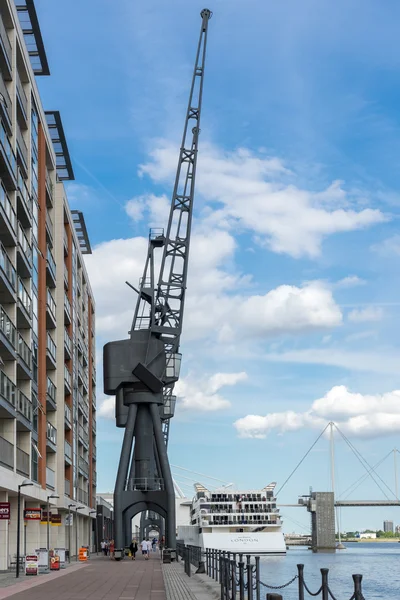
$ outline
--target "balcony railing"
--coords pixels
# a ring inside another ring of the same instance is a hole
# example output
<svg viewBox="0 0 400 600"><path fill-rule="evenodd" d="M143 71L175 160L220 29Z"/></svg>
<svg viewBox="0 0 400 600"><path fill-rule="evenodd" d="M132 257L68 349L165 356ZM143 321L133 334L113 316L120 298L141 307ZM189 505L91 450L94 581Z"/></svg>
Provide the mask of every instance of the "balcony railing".
<svg viewBox="0 0 400 600"><path fill-rule="evenodd" d="M16 82L17 94L23 109L25 119L27 119L27 105L28 103L26 95L21 81L18 72L17 73L16 78Z"/></svg>
<svg viewBox="0 0 400 600"><path fill-rule="evenodd" d="M79 468L87 477L89 474L89 466L86 460L79 456Z"/></svg>
<svg viewBox="0 0 400 600"><path fill-rule="evenodd" d="M20 333L18 333L18 354L23 361L29 369L30 371L32 368L32 352L30 348L26 342L25 342Z"/></svg>
<svg viewBox="0 0 400 600"><path fill-rule="evenodd" d="M19 148L26 167L27 169L28 163L28 150L20 128L18 124L17 127L17 143Z"/></svg>
<svg viewBox="0 0 400 600"><path fill-rule="evenodd" d="M2 183L0 186L0 203L7 217L11 227L15 234L16 232L16 224L17 220L16 213L13 207L6 191Z"/></svg>
<svg viewBox="0 0 400 600"><path fill-rule="evenodd" d="M52 488L50 489L55 489L55 471L48 467L46 467L46 483L47 487Z"/></svg>
<svg viewBox="0 0 400 600"><path fill-rule="evenodd" d="M66 293L64 296L64 304L65 312L67 316L69 321L71 320L71 305L68 297Z"/></svg>
<svg viewBox="0 0 400 600"><path fill-rule="evenodd" d="M50 290L50 288L47 288L47 305L54 319L56 319L56 304L53 296Z"/></svg>
<svg viewBox="0 0 400 600"><path fill-rule="evenodd" d="M66 329L64 331L64 340L65 346L68 351L69 355L72 356L72 340L68 333Z"/></svg>
<svg viewBox="0 0 400 600"><path fill-rule="evenodd" d="M29 315L31 317L32 303L31 297L25 286L20 278L18 278L18 297L21 302L21 303Z"/></svg>
<svg viewBox="0 0 400 600"><path fill-rule="evenodd" d="M14 469L14 445L2 437L0 435L0 464L8 468Z"/></svg>
<svg viewBox="0 0 400 600"><path fill-rule="evenodd" d="M10 169L14 176L15 179L16 175L16 158L6 131L3 124L1 122L0 129L0 141L9 164Z"/></svg>
<svg viewBox="0 0 400 600"><path fill-rule="evenodd" d="M64 248L68 254L69 243L68 245L68 235L66 230L64 228L63 233Z"/></svg>
<svg viewBox="0 0 400 600"><path fill-rule="evenodd" d="M69 286L69 284L68 271L66 267L64 269L64 283L67 290Z"/></svg>
<svg viewBox="0 0 400 600"><path fill-rule="evenodd" d="M51 270L54 280L56 277L56 264L49 246L47 246L47 261L49 268Z"/></svg>
<svg viewBox="0 0 400 600"><path fill-rule="evenodd" d="M46 225L48 229L51 240L53 240L54 230L53 222L50 215L49 211L47 209L46 214Z"/></svg>
<svg viewBox="0 0 400 600"><path fill-rule="evenodd" d="M17 454L16 459L17 457L17 463L16 467L17 472L28 477L29 477L30 473L30 459L29 454L17 447Z"/></svg>
<svg viewBox="0 0 400 600"><path fill-rule="evenodd" d="M16 387L14 383L10 380L4 372L0 370L0 395L14 408L16 408Z"/></svg>
<svg viewBox="0 0 400 600"><path fill-rule="evenodd" d="M47 332L47 349L51 357L55 362L56 360L56 345L49 332Z"/></svg>
<svg viewBox="0 0 400 600"><path fill-rule="evenodd" d="M64 405L65 419L69 424L70 426L72 423L72 419L71 410L67 404Z"/></svg>
<svg viewBox="0 0 400 600"><path fill-rule="evenodd" d="M88 445L89 443L89 436L88 432L86 432L82 426L83 425L79 425L79 435L84 442L84 443Z"/></svg>
<svg viewBox="0 0 400 600"><path fill-rule="evenodd" d="M86 401L81 393L79 393L79 407L86 418L88 421L89 419L89 407Z"/></svg>
<svg viewBox="0 0 400 600"><path fill-rule="evenodd" d="M0 307L0 330L9 341L14 348L16 348L17 332L15 326L1 305Z"/></svg>
<svg viewBox="0 0 400 600"><path fill-rule="evenodd" d="M9 258L5 248L0 241L0 266L12 288L15 290L16 286L16 282L17 278L16 271Z"/></svg>
<svg viewBox="0 0 400 600"><path fill-rule="evenodd" d="M55 404L56 402L56 395L57 389L55 385L52 380L48 377L47 378L47 395Z"/></svg>
<svg viewBox="0 0 400 600"><path fill-rule="evenodd" d="M71 444L70 444L66 441L65 440L64 447L65 456L71 460L72 460L72 449Z"/></svg>
<svg viewBox="0 0 400 600"><path fill-rule="evenodd" d="M50 176L49 172L46 167L46 185L51 199L53 202L53 189L54 191L53 183Z"/></svg>
<svg viewBox="0 0 400 600"><path fill-rule="evenodd" d="M79 488L78 491L78 502L80 502L86 505L88 505L88 493L85 491Z"/></svg>
<svg viewBox="0 0 400 600"><path fill-rule="evenodd" d="M27 260L30 265L32 262L32 250L31 245L20 223L18 223L18 241L19 245L24 253Z"/></svg>
<svg viewBox="0 0 400 600"><path fill-rule="evenodd" d="M17 408L18 412L24 416L29 422L32 422L32 401L24 394L19 390L18 391L18 395L17 393L18 401Z"/></svg>
<svg viewBox="0 0 400 600"><path fill-rule="evenodd" d="M52 444L56 445L57 443L57 431L55 427L49 422L47 422L47 429L46 434L47 440L49 440Z"/></svg>
<svg viewBox="0 0 400 600"><path fill-rule="evenodd" d="M12 65L12 47L5 28L2 19L0 19L0 36L2 40L8 60L9 66L10 71L11 71Z"/></svg>
<svg viewBox="0 0 400 600"><path fill-rule="evenodd" d="M72 385L72 377L71 373L65 365L64 368L64 377L65 381L69 386L71 389Z"/></svg>
<svg viewBox="0 0 400 600"><path fill-rule="evenodd" d="M29 193L25 180L22 175L20 171L18 171L18 187L20 192L20 196L22 199L28 214L32 217L32 211L33 203L32 198Z"/></svg>
<svg viewBox="0 0 400 600"><path fill-rule="evenodd" d="M70 490L71 486L70 484L70 480L65 480L65 483L64 492L66 496L70 496Z"/></svg>

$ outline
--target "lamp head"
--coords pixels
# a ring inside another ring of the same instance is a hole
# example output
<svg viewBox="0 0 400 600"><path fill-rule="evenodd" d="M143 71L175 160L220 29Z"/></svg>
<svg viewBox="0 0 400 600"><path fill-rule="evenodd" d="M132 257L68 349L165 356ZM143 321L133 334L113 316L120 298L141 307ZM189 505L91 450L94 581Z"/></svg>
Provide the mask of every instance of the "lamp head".
<svg viewBox="0 0 400 600"><path fill-rule="evenodd" d="M19 488L29 486L33 486L34 484L33 482L28 479L24 479L22 483L18 486Z"/></svg>
<svg viewBox="0 0 400 600"><path fill-rule="evenodd" d="M76 505L74 504L70 504L69 503L68 508L75 508Z"/></svg>
<svg viewBox="0 0 400 600"><path fill-rule="evenodd" d="M60 496L56 494L53 494L47 497L49 499L56 499L60 498Z"/></svg>
<svg viewBox="0 0 400 600"><path fill-rule="evenodd" d="M86 508L83 506L78 506L77 508L76 506L76 511L80 510L84 510Z"/></svg>

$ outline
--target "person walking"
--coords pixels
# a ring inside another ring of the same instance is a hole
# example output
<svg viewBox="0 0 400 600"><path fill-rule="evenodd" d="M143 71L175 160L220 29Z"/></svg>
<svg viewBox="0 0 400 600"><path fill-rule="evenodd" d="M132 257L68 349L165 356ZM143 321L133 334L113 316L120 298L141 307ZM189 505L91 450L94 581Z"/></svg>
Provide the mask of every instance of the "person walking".
<svg viewBox="0 0 400 600"><path fill-rule="evenodd" d="M142 555L144 555L146 561L147 559L148 561L148 549L147 542L145 538L144 537L141 543L141 547Z"/></svg>
<svg viewBox="0 0 400 600"><path fill-rule="evenodd" d="M131 556L132 560L135 560L135 557L138 550L138 547L136 541L132 540L131 545L130 543L130 548Z"/></svg>
<svg viewBox="0 0 400 600"><path fill-rule="evenodd" d="M149 541L149 537L146 542L147 542L147 553L149 558L150 554L152 548L152 544L150 540Z"/></svg>
<svg viewBox="0 0 400 600"><path fill-rule="evenodd" d="M155 537L154 537L152 541L152 551L155 552L156 552L156 547L157 541Z"/></svg>
<svg viewBox="0 0 400 600"><path fill-rule="evenodd" d="M102 540L101 543L101 551L104 556L106 555L106 544L104 540Z"/></svg>

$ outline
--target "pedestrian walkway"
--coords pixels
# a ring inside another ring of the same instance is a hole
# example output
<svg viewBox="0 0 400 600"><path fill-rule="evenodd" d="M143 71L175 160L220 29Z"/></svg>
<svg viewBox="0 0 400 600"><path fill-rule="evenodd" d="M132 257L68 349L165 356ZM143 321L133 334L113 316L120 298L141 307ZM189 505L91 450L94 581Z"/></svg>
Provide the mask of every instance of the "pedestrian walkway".
<svg viewBox="0 0 400 600"><path fill-rule="evenodd" d="M183 563L161 564L159 552L150 554L150 560L145 560L139 553L135 562L127 558L119 562L112 560L108 557L93 557L86 563L79 563L59 572L30 578L22 574L20 579L13 582L7 574L9 586L0 588L0 600L11 598L15 600L212 600L218 596L213 593L216 589L211 581L207 576L195 575L189 578L184 572Z"/></svg>

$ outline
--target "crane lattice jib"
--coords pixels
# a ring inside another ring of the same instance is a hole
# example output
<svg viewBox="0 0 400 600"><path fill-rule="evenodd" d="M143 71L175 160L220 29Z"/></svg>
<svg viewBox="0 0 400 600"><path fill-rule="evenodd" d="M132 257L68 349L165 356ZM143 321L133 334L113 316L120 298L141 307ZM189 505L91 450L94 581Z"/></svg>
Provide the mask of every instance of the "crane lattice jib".
<svg viewBox="0 0 400 600"><path fill-rule="evenodd" d="M160 271L154 307L154 317L151 323L151 330L163 340L168 351L178 351L182 326L188 267L189 248L191 232L199 135L207 39L208 22L212 14L207 8L201 12L202 23L191 87L173 194Z"/></svg>

